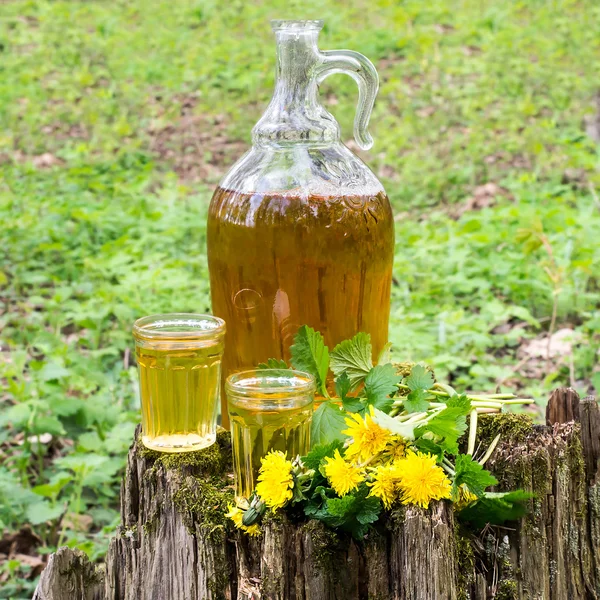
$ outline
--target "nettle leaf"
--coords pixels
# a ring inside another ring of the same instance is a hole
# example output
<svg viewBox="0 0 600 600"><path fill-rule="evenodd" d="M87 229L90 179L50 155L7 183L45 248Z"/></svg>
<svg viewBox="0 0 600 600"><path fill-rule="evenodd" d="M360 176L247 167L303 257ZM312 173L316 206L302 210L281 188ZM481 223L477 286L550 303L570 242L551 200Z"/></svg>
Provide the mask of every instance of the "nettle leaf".
<svg viewBox="0 0 600 600"><path fill-rule="evenodd" d="M347 397L343 400L342 404L345 411L351 413L358 413L363 414L367 411L367 406L364 401L360 398L352 397Z"/></svg>
<svg viewBox="0 0 600 600"><path fill-rule="evenodd" d="M389 412L392 407L394 400L388 396L397 391L397 384L401 381L401 377L397 376L395 372L395 368L390 364L385 364L376 366L370 370L365 380L365 387L364 389L368 404L374 406L384 412Z"/></svg>
<svg viewBox="0 0 600 600"><path fill-rule="evenodd" d="M409 387L411 391L420 390L427 390L431 388L434 382L434 379L432 373L428 371L421 365L416 364L411 370L410 374L406 380L406 385Z"/></svg>
<svg viewBox="0 0 600 600"><path fill-rule="evenodd" d="M49 381L62 379L70 375L70 371L61 365L53 362L47 362L39 372L39 376L42 381Z"/></svg>
<svg viewBox="0 0 600 600"><path fill-rule="evenodd" d="M288 369L288 365L285 361L281 359L269 358L266 362L262 362L258 364L257 369L261 370L268 369Z"/></svg>
<svg viewBox="0 0 600 600"><path fill-rule="evenodd" d="M534 494L520 490L516 490L511 492L502 493L486 492L483 497L476 502L468 506L458 514L459 519L466 523L470 523L475 529L483 529L487 524L496 525L500 525L508 521L514 521L526 515L529 511L528 501L535 496Z"/></svg>
<svg viewBox="0 0 600 600"><path fill-rule="evenodd" d="M368 496L369 490L368 486L363 485L353 494L348 494L341 498L331 498L327 500L326 505L327 514L322 519L331 526L336 527L351 533L354 538L358 540L362 539L367 532L370 524L376 522L381 511L381 503L379 499L372 496Z"/></svg>
<svg viewBox="0 0 600 600"><path fill-rule="evenodd" d="M392 417L380 410L375 409L373 419L378 425L387 430L406 439L411 440L415 440L415 425L403 423Z"/></svg>
<svg viewBox="0 0 600 600"><path fill-rule="evenodd" d="M27 507L26 514L27 520L33 525L39 525L48 521L52 521L58 518L64 512L64 507L59 504L51 505L47 500L41 500L31 504Z"/></svg>
<svg viewBox="0 0 600 600"><path fill-rule="evenodd" d="M335 381L336 395L341 399L344 410L351 413L363 413L366 409L366 405L362 399L355 397L348 396L352 386L347 373L343 372Z"/></svg>
<svg viewBox="0 0 600 600"><path fill-rule="evenodd" d="M416 436L419 437L427 433L433 434L435 442L439 444L444 450L451 454L458 454L458 440L467 428L467 424L466 417L469 413L471 409L471 401L464 395L462 396L454 396L448 400L444 409L424 425L418 427L415 431Z"/></svg>
<svg viewBox="0 0 600 600"><path fill-rule="evenodd" d="M454 409L457 415L460 414L467 417L471 411L471 401L466 395L462 394L463 395L455 395L449 398L446 402L446 410L450 409Z"/></svg>
<svg viewBox="0 0 600 600"><path fill-rule="evenodd" d="M415 440L414 444L420 452L430 454L436 457L437 462L440 462L444 456L444 450L442 447L431 440L424 437L420 437Z"/></svg>
<svg viewBox="0 0 600 600"><path fill-rule="evenodd" d="M53 416L47 416L43 415L36 417L30 429L31 433L39 435L45 433L49 433L54 436L61 436L66 434L65 430L60 420Z"/></svg>
<svg viewBox="0 0 600 600"><path fill-rule="evenodd" d="M321 404L314 413L312 418L311 435L311 443L313 447L318 445L327 444L337 440L342 442L348 437L341 431L347 428L345 421L345 413L338 405L331 401L326 401Z"/></svg>
<svg viewBox="0 0 600 600"><path fill-rule="evenodd" d="M358 332L352 339L344 341L337 345L331 353L331 368L335 375L339 376L344 372L346 372L350 380L352 388L354 388L364 381L369 372L373 368L372 359L372 348L369 334Z"/></svg>
<svg viewBox="0 0 600 600"><path fill-rule="evenodd" d="M428 399L428 393L422 389L417 389L410 392L403 400L403 405L406 411L409 413L425 412L429 407L430 403Z"/></svg>
<svg viewBox="0 0 600 600"><path fill-rule="evenodd" d="M343 446L343 442L340 440L335 440L328 444L320 444L313 447L307 455L301 458L303 465L308 469L318 470L323 459L327 457L333 457L336 449L341 450Z"/></svg>
<svg viewBox="0 0 600 600"><path fill-rule="evenodd" d="M300 328L294 339L294 344L290 347L291 355L291 364L296 369L307 372L313 375L317 381L317 385L323 395L328 396L325 385L329 366L329 352L322 335L306 325Z"/></svg>
<svg viewBox="0 0 600 600"><path fill-rule="evenodd" d="M344 371L340 376L335 379L335 385L336 395L343 401L352 388L351 383L347 373Z"/></svg>
<svg viewBox="0 0 600 600"><path fill-rule="evenodd" d="M474 461L470 455L460 454L456 457L455 468L455 475L453 483L453 493L457 495L459 486L465 484L471 492L480 498L484 495L486 488L497 484L498 480L487 470L482 467L478 462Z"/></svg>

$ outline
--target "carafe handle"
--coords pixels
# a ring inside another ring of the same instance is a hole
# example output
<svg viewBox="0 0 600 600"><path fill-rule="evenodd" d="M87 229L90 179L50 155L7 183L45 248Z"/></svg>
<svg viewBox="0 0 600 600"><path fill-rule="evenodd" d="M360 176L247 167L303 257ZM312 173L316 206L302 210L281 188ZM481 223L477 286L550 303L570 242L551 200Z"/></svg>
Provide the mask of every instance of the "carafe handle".
<svg viewBox="0 0 600 600"><path fill-rule="evenodd" d="M352 77L357 83L359 90L359 97L354 122L354 137L359 147L365 151L373 146L373 140L368 130L368 125L379 86L379 80L377 72L372 62L365 56L357 52L349 50L319 51L321 60L316 69L317 82L321 83L327 76L337 73L343 73Z"/></svg>

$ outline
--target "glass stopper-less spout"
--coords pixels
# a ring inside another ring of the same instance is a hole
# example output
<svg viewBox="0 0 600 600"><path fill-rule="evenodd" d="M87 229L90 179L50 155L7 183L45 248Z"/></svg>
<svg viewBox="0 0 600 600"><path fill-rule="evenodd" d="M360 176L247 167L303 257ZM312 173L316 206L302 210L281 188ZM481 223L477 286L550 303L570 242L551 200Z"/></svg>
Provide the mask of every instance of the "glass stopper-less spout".
<svg viewBox="0 0 600 600"><path fill-rule="evenodd" d="M318 84L331 74L338 73L348 74L358 83L359 97L354 123L354 136L360 148L369 149L374 142L367 129L378 88L378 77L374 65L360 53L348 50L320 51L318 47L318 35L323 25L322 21L278 21L271 21L277 44L277 62L275 91L269 107L252 132L255 144L286 145L290 143L326 144L340 140L340 129L334 118L318 101Z"/></svg>

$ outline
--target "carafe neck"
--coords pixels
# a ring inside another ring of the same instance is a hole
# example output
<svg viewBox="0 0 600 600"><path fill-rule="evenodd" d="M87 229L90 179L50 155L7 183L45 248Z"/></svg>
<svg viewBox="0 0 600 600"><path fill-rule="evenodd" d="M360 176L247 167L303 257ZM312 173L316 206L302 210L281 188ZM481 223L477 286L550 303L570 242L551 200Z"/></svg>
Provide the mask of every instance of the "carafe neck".
<svg viewBox="0 0 600 600"><path fill-rule="evenodd" d="M340 131L337 122L318 102L317 68L321 63L321 57L318 47L318 36L323 23L316 21L274 21L273 28L276 37L277 55L275 86L273 97L267 109L253 130L253 142L258 145L288 146L292 144L319 145L331 143L340 140Z"/></svg>

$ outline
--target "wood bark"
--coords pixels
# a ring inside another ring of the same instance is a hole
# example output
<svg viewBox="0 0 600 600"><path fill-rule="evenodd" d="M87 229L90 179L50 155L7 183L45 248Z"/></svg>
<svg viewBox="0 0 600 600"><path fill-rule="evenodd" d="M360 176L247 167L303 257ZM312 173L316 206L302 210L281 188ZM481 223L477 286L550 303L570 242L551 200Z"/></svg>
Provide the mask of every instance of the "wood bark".
<svg viewBox="0 0 600 600"><path fill-rule="evenodd" d="M50 556L48 563L42 574L32 600L104 600L104 579L102 570L97 568L89 562L86 554L79 550L73 550L67 547L60 547L57 552Z"/></svg>
<svg viewBox="0 0 600 600"><path fill-rule="evenodd" d="M529 514L517 523L473 532L458 521L448 503L434 503L427 511L412 507L393 510L380 526L359 543L316 522L292 522L281 515L266 520L261 537L252 538L226 527L221 508L210 493L217 467L226 473L230 467L230 450L223 435L210 460L171 465L142 450L136 442L130 450L121 496L122 525L107 554L102 594L99 590L100 574L84 591L68 566L69 557L62 548L49 563L36 593L36 600L79 598L94 600L456 600L600 600L600 409L592 397L575 404L572 389L554 393L546 426L533 426L526 418L515 414L481 418L480 436L485 442L501 432L503 439L487 465L499 480L499 491L521 487L534 493ZM61 581L78 595L56 592ZM79 554L75 560L86 565Z"/></svg>

